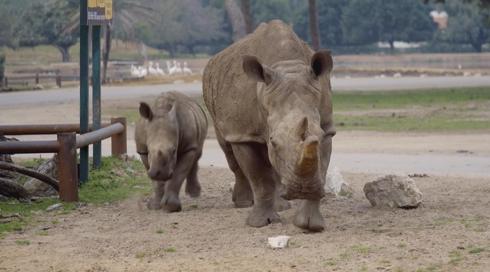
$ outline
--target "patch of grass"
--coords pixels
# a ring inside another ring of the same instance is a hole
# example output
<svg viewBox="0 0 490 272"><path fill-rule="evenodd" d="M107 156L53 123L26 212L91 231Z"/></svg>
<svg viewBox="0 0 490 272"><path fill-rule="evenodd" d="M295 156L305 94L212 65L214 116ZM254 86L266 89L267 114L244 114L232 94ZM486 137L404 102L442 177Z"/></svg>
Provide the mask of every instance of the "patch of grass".
<svg viewBox="0 0 490 272"><path fill-rule="evenodd" d="M106 157L103 161L100 169L91 171L89 181L82 186L79 192L81 202L85 202L97 204L109 203L122 200L133 194L145 192L150 190L150 183L149 183L145 173L144 166L137 160L133 160L123 161L116 158Z"/></svg>
<svg viewBox="0 0 490 272"><path fill-rule="evenodd" d="M0 224L0 239L6 233L14 231L20 231L24 229L31 221L31 215L36 212L46 210L46 208L58 202L58 200L50 198L46 198L38 201L29 203L21 202L17 200L9 200L11 201L0 202L0 214L5 216L14 214L18 214L21 218L12 218L12 221L5 223Z"/></svg>
<svg viewBox="0 0 490 272"><path fill-rule="evenodd" d="M406 248L407 246L407 244L405 243L400 243L396 246L399 248Z"/></svg>
<svg viewBox="0 0 490 272"><path fill-rule="evenodd" d="M25 246L30 245L31 242L28 240L17 240L14 242L18 245Z"/></svg>
<svg viewBox="0 0 490 272"><path fill-rule="evenodd" d="M369 254L373 250L368 246L360 244L361 245L355 245L350 248L352 251L358 254L365 255Z"/></svg>
<svg viewBox="0 0 490 272"><path fill-rule="evenodd" d="M325 263L326 266L336 266L338 262L333 258L329 258Z"/></svg>
<svg viewBox="0 0 490 272"><path fill-rule="evenodd" d="M363 130L386 131L392 131L397 132L408 131L417 132L422 131L426 132L441 131L481 130L490 129L490 122L487 120L460 118L453 116L449 114L439 113L429 116L424 117L408 116L400 117L402 116L375 116L365 115L361 116L343 115L340 112L334 115L336 127L341 130Z"/></svg>
<svg viewBox="0 0 490 272"><path fill-rule="evenodd" d="M109 203L127 198L129 196L136 193L146 193L150 191L150 184L147 180L143 164L137 160L131 160L125 161L109 157L102 159L102 165L101 169L91 171L90 176L90 180L79 189L80 201L95 204ZM31 216L35 213L44 212L46 208L54 204L59 203L59 200L54 198L45 198L34 202L26 203L15 200L0 202L0 214L5 216L14 214L18 214L19 218L12 218L11 222L0 224L0 238L9 232L16 231L20 231L32 222ZM65 203L62 210L58 213L68 213L77 208L76 204L72 203ZM41 162L37 159L30 161L24 161L22 165L34 165ZM55 225L60 222L56 219L50 222Z"/></svg>
<svg viewBox="0 0 490 272"><path fill-rule="evenodd" d="M413 90L409 91L382 91L364 92L360 91L346 92L334 92L333 99L334 111L360 110L373 109L397 109L418 106L429 107L427 106L442 105L470 102L480 102L490 100L490 89L486 87L478 88L460 88L438 89Z"/></svg>
<svg viewBox="0 0 490 272"><path fill-rule="evenodd" d="M449 264L454 265L456 265L460 263L464 258L462 255L463 254L459 251L455 250L449 253L449 257L450 259Z"/></svg>
<svg viewBox="0 0 490 272"><path fill-rule="evenodd" d="M158 234L164 234L164 230L160 229L155 232Z"/></svg>
<svg viewBox="0 0 490 272"><path fill-rule="evenodd" d="M471 230L477 232L483 232L487 231L489 225L487 221L485 221L485 219L481 217L472 217L468 218L465 218L460 220L460 223L464 225L464 226L467 230Z"/></svg>
<svg viewBox="0 0 490 272"><path fill-rule="evenodd" d="M139 252L135 254L135 258L140 259L144 258L146 255L147 254L143 252Z"/></svg>
<svg viewBox="0 0 490 272"><path fill-rule="evenodd" d="M434 272L441 271L442 268L441 265L437 264L433 264L426 267L420 268L419 268L415 271L418 272Z"/></svg>
<svg viewBox="0 0 490 272"><path fill-rule="evenodd" d="M451 131L486 130L490 129L490 123L488 119L490 100L490 88L455 88L449 89L402 91L356 92L342 92L334 93L333 99L334 111L334 120L338 130L369 130L398 132L403 131L422 131L426 132L437 131Z"/></svg>
<svg viewBox="0 0 490 272"><path fill-rule="evenodd" d="M173 253L177 251L175 248L171 247L167 248L166 249L165 247L164 252L170 253Z"/></svg>
<svg viewBox="0 0 490 272"><path fill-rule="evenodd" d="M47 230L41 230L36 233L36 234L40 236L48 236L49 234Z"/></svg>
<svg viewBox="0 0 490 272"><path fill-rule="evenodd" d="M485 251L485 248L477 247L471 247L468 252L470 254L477 254L481 253Z"/></svg>

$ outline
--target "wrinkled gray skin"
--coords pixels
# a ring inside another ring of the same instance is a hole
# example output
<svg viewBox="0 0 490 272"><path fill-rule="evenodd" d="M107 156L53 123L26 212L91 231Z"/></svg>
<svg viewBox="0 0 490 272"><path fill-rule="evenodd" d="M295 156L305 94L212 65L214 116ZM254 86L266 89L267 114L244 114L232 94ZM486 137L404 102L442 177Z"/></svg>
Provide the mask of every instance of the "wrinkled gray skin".
<svg viewBox="0 0 490 272"><path fill-rule="evenodd" d="M139 110L141 118L137 121L135 131L135 138L137 150L147 170L147 175L153 180L154 194L148 203L148 209L163 209L169 212L176 212L181 211L181 205L179 197L179 193L184 180L187 179L185 192L192 197L199 197L201 189L197 176L198 168L198 161L201 156L204 141L206 137L208 125L205 114L200 106L192 99L182 94L175 92L170 92L160 95L151 106L141 101Z"/></svg>
<svg viewBox="0 0 490 272"><path fill-rule="evenodd" d="M203 88L205 102L214 120L217 137L235 177L233 200L237 207L254 206L246 222L251 226L260 227L280 220L277 211L288 208L289 204L285 199L302 199L294 220L294 225L312 231L323 231L324 221L319 209L320 200L324 195L323 187L330 159L332 138L335 134L332 118L330 75L332 68L332 59L328 51L313 52L285 23L276 20L259 26L256 31L222 51L211 59L204 71Z"/></svg>

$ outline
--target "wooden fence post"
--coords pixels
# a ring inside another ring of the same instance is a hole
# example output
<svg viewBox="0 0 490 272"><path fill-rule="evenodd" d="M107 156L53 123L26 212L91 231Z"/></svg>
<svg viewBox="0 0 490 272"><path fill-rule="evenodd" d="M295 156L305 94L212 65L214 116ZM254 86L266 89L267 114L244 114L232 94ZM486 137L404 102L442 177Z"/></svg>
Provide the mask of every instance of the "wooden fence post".
<svg viewBox="0 0 490 272"><path fill-rule="evenodd" d="M60 182L59 187L59 196L61 201L68 202L75 202L79 200L78 195L78 183L77 164L76 133L58 133L57 137L60 147L58 154L58 178Z"/></svg>
<svg viewBox="0 0 490 272"><path fill-rule="evenodd" d="M111 118L111 124L118 123L119 123L123 124L124 128L123 132L116 134L111 137L111 150L112 156L119 156L123 155L127 153L127 139L126 132L127 134L126 118L120 117L118 118Z"/></svg>
<svg viewBox="0 0 490 272"><path fill-rule="evenodd" d="M36 73L35 78L35 84L39 84L40 82L39 73Z"/></svg>
<svg viewBox="0 0 490 272"><path fill-rule="evenodd" d="M56 76L56 83L57 87L61 88L62 84L61 86L62 83L61 82L61 75L58 73Z"/></svg>

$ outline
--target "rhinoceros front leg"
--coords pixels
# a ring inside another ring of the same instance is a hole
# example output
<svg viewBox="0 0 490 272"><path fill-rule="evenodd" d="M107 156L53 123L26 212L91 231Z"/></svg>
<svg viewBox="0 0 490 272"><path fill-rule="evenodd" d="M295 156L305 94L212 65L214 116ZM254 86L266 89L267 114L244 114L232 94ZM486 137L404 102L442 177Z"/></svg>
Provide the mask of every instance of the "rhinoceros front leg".
<svg viewBox="0 0 490 272"><path fill-rule="evenodd" d="M165 191L161 203L164 209L169 212L177 212L182 210L181 205L179 197L179 193L184 180L188 175L196 160L197 153L194 149L185 153L180 156L175 168L171 179L166 182Z"/></svg>
<svg viewBox="0 0 490 272"><path fill-rule="evenodd" d="M317 232L323 231L325 226L324 220L320 212L319 208L320 204L320 200L302 200L300 204L299 208L295 216L293 223L298 227L312 231Z"/></svg>
<svg viewBox="0 0 490 272"><path fill-rule="evenodd" d="M249 207L253 205L253 193L249 182L246 177L243 173L239 166L232 149L231 145L224 140L219 132L220 131L216 131L216 136L219 143L225 155L228 164L230 169L235 175L235 182L232 194L232 200L237 208L242 208Z"/></svg>
<svg viewBox="0 0 490 272"><path fill-rule="evenodd" d="M147 204L148 209L155 210L160 209L161 207L161 202L164 194L165 188L165 182L163 181L152 180L154 192L153 195L150 199Z"/></svg>
<svg viewBox="0 0 490 272"><path fill-rule="evenodd" d="M262 155L262 145L250 143L248 144L232 144L232 148L238 163L244 174L250 182L252 187L254 198L254 205L247 219L247 224L254 227L261 227L276 222L280 222L280 218L274 208L276 183L274 178L274 174L273 170Z"/></svg>

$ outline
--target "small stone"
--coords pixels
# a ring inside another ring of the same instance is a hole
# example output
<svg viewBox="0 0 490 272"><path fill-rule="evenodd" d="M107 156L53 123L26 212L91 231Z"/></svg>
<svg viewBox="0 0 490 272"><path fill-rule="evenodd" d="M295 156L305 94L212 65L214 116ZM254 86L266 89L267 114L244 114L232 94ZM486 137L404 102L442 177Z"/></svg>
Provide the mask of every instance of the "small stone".
<svg viewBox="0 0 490 272"><path fill-rule="evenodd" d="M268 243L271 248L275 249L279 249L287 247L289 242L290 236L282 235L279 236L271 237L268 238Z"/></svg>
<svg viewBox="0 0 490 272"><path fill-rule="evenodd" d="M406 176L388 175L379 178L371 182L366 183L363 189L367 199L368 199L372 206L380 207L401 208L409 209L418 207L422 201L422 193L417 187L413 179Z"/></svg>
<svg viewBox="0 0 490 272"><path fill-rule="evenodd" d="M63 204L61 203L56 203L58 204L54 204L50 206L45 210L48 212L49 212L61 209L63 206Z"/></svg>

